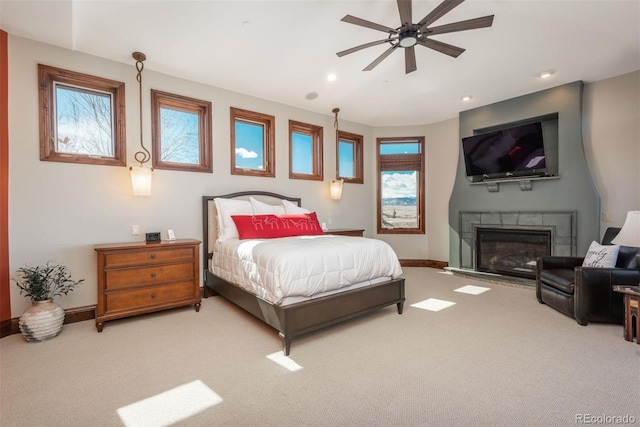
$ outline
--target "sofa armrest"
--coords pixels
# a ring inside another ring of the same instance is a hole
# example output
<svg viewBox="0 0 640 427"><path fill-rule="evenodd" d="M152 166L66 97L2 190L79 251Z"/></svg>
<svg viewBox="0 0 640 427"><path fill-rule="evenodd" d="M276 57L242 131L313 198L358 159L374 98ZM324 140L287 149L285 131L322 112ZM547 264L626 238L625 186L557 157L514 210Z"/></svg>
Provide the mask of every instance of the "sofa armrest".
<svg viewBox="0 0 640 427"><path fill-rule="evenodd" d="M637 285L640 281L640 271L633 269L609 268L575 267L575 310L574 314L576 319L581 325L585 325L590 321L621 323L623 314L623 295L612 290L614 285Z"/></svg>

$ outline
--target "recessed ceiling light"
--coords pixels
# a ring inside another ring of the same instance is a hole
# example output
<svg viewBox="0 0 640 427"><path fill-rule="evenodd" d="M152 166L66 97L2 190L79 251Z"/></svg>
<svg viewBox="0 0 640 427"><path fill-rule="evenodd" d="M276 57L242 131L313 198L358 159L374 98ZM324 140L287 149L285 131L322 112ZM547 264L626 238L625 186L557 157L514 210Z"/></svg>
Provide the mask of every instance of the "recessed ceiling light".
<svg viewBox="0 0 640 427"><path fill-rule="evenodd" d="M317 98L318 98L319 94L316 92L308 92L305 96L306 99L309 100L313 100Z"/></svg>
<svg viewBox="0 0 640 427"><path fill-rule="evenodd" d="M554 70L550 69L548 70L542 71L539 75L539 77L545 79L543 78L548 78L552 76L555 72Z"/></svg>
<svg viewBox="0 0 640 427"><path fill-rule="evenodd" d="M463 96L461 99L462 101L467 102L471 100L473 98L470 96Z"/></svg>
<svg viewBox="0 0 640 427"><path fill-rule="evenodd" d="M332 73L331 73L327 75L327 80L330 81L335 81L337 78L336 74Z"/></svg>

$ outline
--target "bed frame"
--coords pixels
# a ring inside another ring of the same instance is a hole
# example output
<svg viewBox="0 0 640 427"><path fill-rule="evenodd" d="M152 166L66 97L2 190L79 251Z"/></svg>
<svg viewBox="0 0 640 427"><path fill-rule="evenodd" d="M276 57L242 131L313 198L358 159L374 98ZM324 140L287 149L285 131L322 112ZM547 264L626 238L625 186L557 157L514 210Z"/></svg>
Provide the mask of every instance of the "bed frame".
<svg viewBox="0 0 640 427"><path fill-rule="evenodd" d="M203 240L204 244L203 257L205 270L204 279L204 297L211 295L220 295L279 331L283 344L283 353L289 356L292 339L311 332L396 303L398 313L402 315L405 298L404 278L396 278L372 285L331 295L284 306L275 305L236 286L214 275L208 270L209 262L212 256L210 252L215 240L215 217L212 211L215 207L214 197L247 199L251 196L264 201L276 199L290 201L300 206L302 199L289 197L270 192L256 191L251 192L247 191L217 196L203 196Z"/></svg>

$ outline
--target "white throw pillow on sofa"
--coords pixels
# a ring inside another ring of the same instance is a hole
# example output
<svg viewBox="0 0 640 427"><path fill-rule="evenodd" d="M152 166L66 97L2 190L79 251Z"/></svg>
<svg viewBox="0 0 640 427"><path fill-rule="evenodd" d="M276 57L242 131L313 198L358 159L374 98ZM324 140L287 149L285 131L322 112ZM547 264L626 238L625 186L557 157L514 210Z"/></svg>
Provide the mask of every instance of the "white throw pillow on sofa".
<svg viewBox="0 0 640 427"><path fill-rule="evenodd" d="M615 267L620 247L619 245L602 245L594 241L593 241L590 246L584 259L582 266L584 267L607 268L611 268Z"/></svg>

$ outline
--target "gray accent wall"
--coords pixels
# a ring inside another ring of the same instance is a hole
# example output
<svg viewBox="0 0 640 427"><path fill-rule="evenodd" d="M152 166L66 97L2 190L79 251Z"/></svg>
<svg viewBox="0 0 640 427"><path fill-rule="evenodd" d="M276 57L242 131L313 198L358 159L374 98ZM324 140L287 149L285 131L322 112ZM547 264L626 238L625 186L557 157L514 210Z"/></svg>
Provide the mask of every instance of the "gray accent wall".
<svg viewBox="0 0 640 427"><path fill-rule="evenodd" d="M582 101L583 83L578 81L553 88L465 111L459 114L459 139L483 130L516 124L534 118L558 115L557 141L545 147L548 161L557 166L557 176L541 179L501 181L488 185L484 183L471 183L466 176L463 154L459 149L457 172L449 206L450 253L449 262L450 267L461 268L461 253L464 245L460 229L460 212L470 211L483 213L566 211L576 212L576 229L577 255L585 254L591 241L600 239L600 198L593 181L585 155L582 137Z"/></svg>

